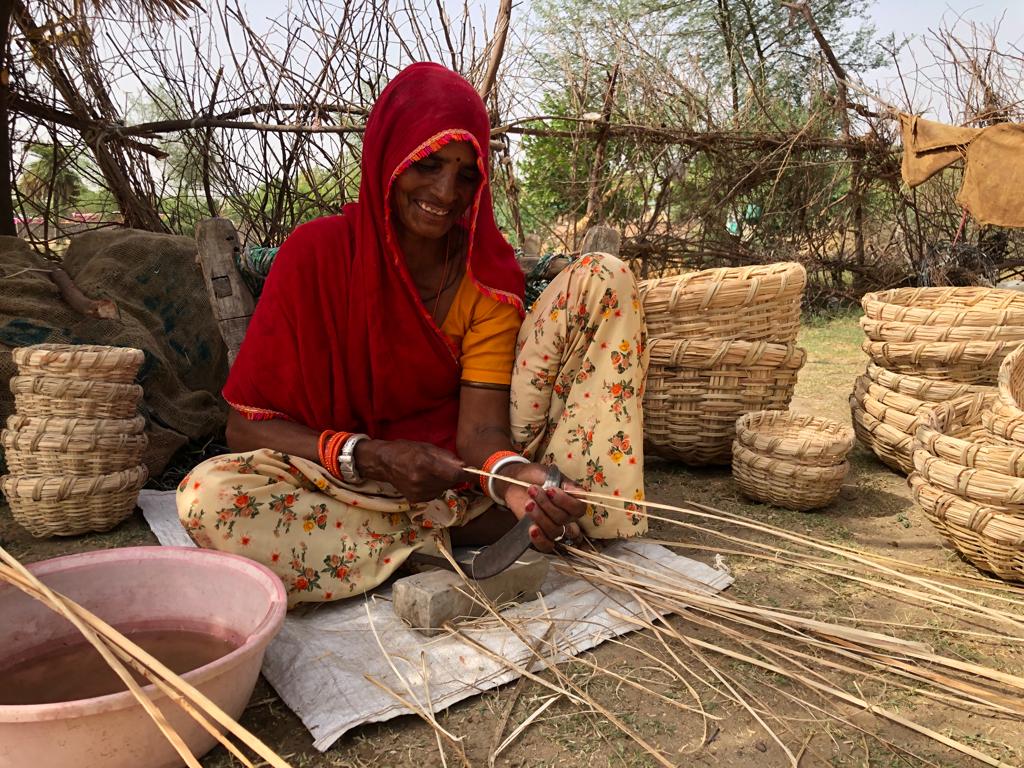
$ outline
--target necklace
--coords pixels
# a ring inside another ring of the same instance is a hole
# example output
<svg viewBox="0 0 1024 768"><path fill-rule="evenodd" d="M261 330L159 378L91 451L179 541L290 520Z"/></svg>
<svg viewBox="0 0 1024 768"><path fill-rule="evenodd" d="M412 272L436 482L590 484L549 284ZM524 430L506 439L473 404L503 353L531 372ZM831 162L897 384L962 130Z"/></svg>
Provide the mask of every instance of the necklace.
<svg viewBox="0 0 1024 768"><path fill-rule="evenodd" d="M432 314L435 324L440 325L440 320L437 315L440 298L447 286L449 265L451 237L449 232L446 241L445 257L442 277L435 297Z"/></svg>

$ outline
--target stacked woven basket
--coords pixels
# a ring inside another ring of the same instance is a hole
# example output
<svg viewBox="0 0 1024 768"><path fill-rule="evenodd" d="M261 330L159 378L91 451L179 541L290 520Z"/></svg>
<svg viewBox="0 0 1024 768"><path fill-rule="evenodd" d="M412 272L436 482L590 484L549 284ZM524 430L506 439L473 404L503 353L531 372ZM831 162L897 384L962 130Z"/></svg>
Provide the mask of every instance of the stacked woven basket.
<svg viewBox="0 0 1024 768"><path fill-rule="evenodd" d="M858 439L890 467L906 474L913 471L913 442L917 428L925 424L936 405L972 394L994 393L1000 364L1008 355L1024 343L1024 294L1008 290L973 287L965 288L909 288L866 294L861 301L865 313L859 322L867 337L862 347L871 360L864 374L856 380L850 403L853 423Z"/></svg>
<svg viewBox="0 0 1024 768"><path fill-rule="evenodd" d="M10 417L1 438L9 474L0 479L0 487L7 498L14 518L34 536L71 535L110 529L132 513L139 490L149 476L141 458L147 444L144 419L137 414L143 388L133 383L144 356L138 349L79 345L42 344L13 350L13 357L20 373L9 381L15 397L16 413Z"/></svg>
<svg viewBox="0 0 1024 768"><path fill-rule="evenodd" d="M750 411L786 409L806 354L795 345L806 278L805 270L799 263L780 263L760 266L714 269L642 282L640 286L649 336L650 363L644 397L646 450L652 454L697 465L730 463L736 418Z"/></svg>

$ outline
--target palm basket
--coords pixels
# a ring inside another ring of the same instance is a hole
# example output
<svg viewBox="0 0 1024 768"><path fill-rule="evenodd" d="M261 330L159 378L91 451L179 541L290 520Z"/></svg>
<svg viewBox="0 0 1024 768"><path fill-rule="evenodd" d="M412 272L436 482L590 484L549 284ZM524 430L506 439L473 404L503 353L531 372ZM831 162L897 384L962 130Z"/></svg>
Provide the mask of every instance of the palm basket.
<svg viewBox="0 0 1024 768"><path fill-rule="evenodd" d="M1020 341L923 342L878 342L867 339L862 343L862 348L875 364L893 372L910 374L927 378L973 384L995 384L1000 366L1004 358L1024 343Z"/></svg>
<svg viewBox="0 0 1024 768"><path fill-rule="evenodd" d="M736 425L737 437L733 444L732 474L744 494L752 499L799 511L804 511L828 505L837 497L849 469L846 457L854 442L854 434L851 428L827 418L793 414L787 411L761 411L740 416Z"/></svg>
<svg viewBox="0 0 1024 768"><path fill-rule="evenodd" d="M934 287L930 288L901 288L865 294L861 301L865 316L870 320L932 326L978 326L986 328L1001 326L1024 326L1024 294L1013 290L978 287L957 287L947 288Z"/></svg>
<svg viewBox="0 0 1024 768"><path fill-rule="evenodd" d="M911 455L914 437L890 425L882 422L862 407L855 395L851 394L849 401L853 428L859 442L874 453L881 461L892 469L905 475L913 471Z"/></svg>
<svg viewBox="0 0 1024 768"><path fill-rule="evenodd" d="M17 348L12 351L13 359L21 375L36 375L79 378L110 382L129 383L133 382L144 360L144 352L134 348L91 345L40 344L32 346Z"/></svg>
<svg viewBox="0 0 1024 768"><path fill-rule="evenodd" d="M897 394L905 395L920 401L931 402L942 402L978 392L993 392L991 385L979 385L950 381L942 381L889 371L873 363L868 363L865 374L871 381Z"/></svg>
<svg viewBox="0 0 1024 768"><path fill-rule="evenodd" d="M10 388L15 397L15 408L19 414L34 417L54 416L99 419L124 419L134 416L143 393L142 387L135 384L127 384L70 377L38 376L15 376L10 379Z"/></svg>
<svg viewBox="0 0 1024 768"><path fill-rule="evenodd" d="M775 344L766 342L655 339L650 342L650 362L644 394L645 444L649 453L697 465L729 463L736 419L744 413L763 410L783 410L788 407L799 372L806 359L804 351L792 344Z"/></svg>
<svg viewBox="0 0 1024 768"><path fill-rule="evenodd" d="M964 556L978 567L1007 579L1024 581L1024 480L1021 476L1022 463L1020 448L993 442L981 425L981 417L991 403L992 397L972 397L938 406L933 412L929 424L919 427L914 452L915 471L909 481L916 501L934 525Z"/></svg>
<svg viewBox="0 0 1024 768"><path fill-rule="evenodd" d="M720 339L763 341L786 344L795 342L800 325L801 302L806 282L806 271L800 263L786 262L738 268L718 268L640 282L639 289L644 309L649 336L653 338Z"/></svg>
<svg viewBox="0 0 1024 768"><path fill-rule="evenodd" d="M43 433L81 437L97 435L137 435L143 433L145 426L145 417L139 416L128 419L96 419L57 417L33 417L15 414L7 418L7 429L28 434Z"/></svg>
<svg viewBox="0 0 1024 768"><path fill-rule="evenodd" d="M957 326L923 325L891 321L877 321L863 316L859 323L867 338L873 341L914 342L926 342L1019 341L1024 340L1024 326L975 326L971 325Z"/></svg>
<svg viewBox="0 0 1024 768"><path fill-rule="evenodd" d="M137 466L148 443L146 434L80 435L39 432L3 430L0 436L8 469L14 475L60 475L89 476L107 474Z"/></svg>
<svg viewBox="0 0 1024 768"><path fill-rule="evenodd" d="M76 535L93 531L107 531L132 514L138 494L148 475L145 464L130 469L108 474L90 477L60 476L25 476L7 475L0 479L0 487L8 500L14 519L36 537Z"/></svg>

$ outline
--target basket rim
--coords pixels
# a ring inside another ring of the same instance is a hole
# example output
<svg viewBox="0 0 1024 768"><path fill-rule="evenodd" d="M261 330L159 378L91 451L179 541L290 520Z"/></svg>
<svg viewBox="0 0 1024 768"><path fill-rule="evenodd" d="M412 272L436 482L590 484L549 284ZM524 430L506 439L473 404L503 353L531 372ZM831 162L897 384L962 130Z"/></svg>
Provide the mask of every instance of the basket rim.
<svg viewBox="0 0 1024 768"><path fill-rule="evenodd" d="M797 370L806 363L806 351L794 343L782 343L762 341L706 339L679 339L668 337L659 337L648 340L648 350L651 364L671 368L687 368L710 369L727 365L742 365L746 367L786 368Z"/></svg>
<svg viewBox="0 0 1024 768"><path fill-rule="evenodd" d="M894 372L879 365L873 361L869 361L864 374L874 382L894 392L927 402L939 403L968 394L993 391L992 385L976 384L947 380L938 380L906 373ZM921 388L942 391L946 389L963 391L938 395L933 401L918 394Z"/></svg>
<svg viewBox="0 0 1024 768"><path fill-rule="evenodd" d="M982 326L1005 325L1024 325L1024 295L1012 290L974 286L970 287L951 287L897 288L867 293L862 296L861 307L869 318L879 320L895 320L921 325L965 325ZM977 305L992 297L1001 298L1006 306L998 308ZM967 298L972 303L954 302L953 298L958 296ZM918 306L914 302L928 299L929 306Z"/></svg>
<svg viewBox="0 0 1024 768"><path fill-rule="evenodd" d="M48 432L56 434L68 434L77 436L95 434L120 434L133 435L142 433L146 425L145 417L139 415L129 419L114 419L52 416L34 417L15 413L8 417L6 425L7 430L30 433L39 432Z"/></svg>
<svg viewBox="0 0 1024 768"><path fill-rule="evenodd" d="M721 267L638 281L638 292L642 303L664 297L668 299L667 312L691 311L709 311L740 308L760 304L795 300L797 314L806 284L806 268L799 262L788 261L741 267ZM729 292L731 283L745 290Z"/></svg>
<svg viewBox="0 0 1024 768"><path fill-rule="evenodd" d="M21 374L11 377L9 384L10 391L14 394L32 394L60 399L116 399L133 397L140 398L143 394L143 388L138 384L44 374Z"/></svg>
<svg viewBox="0 0 1024 768"><path fill-rule="evenodd" d="M845 461L836 464L823 466L802 464L781 458L766 456L752 450L734 439L732 464L734 468L737 463L744 464L775 477L789 481L802 480L809 482L824 482L845 477L849 469L849 463Z"/></svg>
<svg viewBox="0 0 1024 768"><path fill-rule="evenodd" d="M140 445L144 449L148 444L148 436L143 432L135 434L116 433L112 434L96 433L81 435L46 432L27 432L5 428L0 433L0 443L6 451L18 451L27 453L56 452L75 454L136 450Z"/></svg>
<svg viewBox="0 0 1024 768"><path fill-rule="evenodd" d="M1024 519L1004 513L996 506L975 502L945 490L915 471L907 479L915 500L919 505L924 506L919 499L919 495L922 490L927 490L939 497L933 507L942 504L945 514L955 510L957 518L955 522L977 535L998 543L1024 549ZM1019 527L1021 531L1020 536L1015 537L988 530L991 524L998 521L1009 527ZM955 542L955 536L948 537Z"/></svg>
<svg viewBox="0 0 1024 768"><path fill-rule="evenodd" d="M92 496L98 494L114 493L140 489L148 478L148 469L144 463L134 467L105 474L85 477L68 475L5 475L0 478L0 489L9 500L15 499L36 502L59 501L82 496Z"/></svg>
<svg viewBox="0 0 1024 768"><path fill-rule="evenodd" d="M788 410L762 410L742 414L736 421L736 440L751 450L780 458L806 456L844 458L853 447L856 438L852 427L830 418L814 414L798 414ZM822 427L836 429L836 433L825 431ZM782 433L774 431L777 426Z"/></svg>

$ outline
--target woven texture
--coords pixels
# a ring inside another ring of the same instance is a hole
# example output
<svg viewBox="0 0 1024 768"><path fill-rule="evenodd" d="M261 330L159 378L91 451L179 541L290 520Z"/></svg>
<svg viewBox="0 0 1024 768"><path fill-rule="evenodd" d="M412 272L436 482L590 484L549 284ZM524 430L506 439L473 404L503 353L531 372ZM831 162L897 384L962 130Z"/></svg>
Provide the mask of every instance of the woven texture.
<svg viewBox="0 0 1024 768"><path fill-rule="evenodd" d="M102 419L120 419L131 418L136 414L143 392L142 387L135 384L116 383L72 377L39 376L15 376L10 381L10 389L14 395L16 412L22 415L33 417L57 416Z"/></svg>
<svg viewBox="0 0 1024 768"><path fill-rule="evenodd" d="M649 336L653 338L764 341L787 344L795 342L799 330L802 297L806 282L806 270L799 263L785 262L739 268L719 268L640 282L639 287L645 313Z"/></svg>
<svg viewBox="0 0 1024 768"><path fill-rule="evenodd" d="M94 477L52 476L20 476L10 475L0 478L0 488L8 499L14 519L36 537L76 535L92 531L105 531L111 529L132 513L140 489L148 477L146 467L142 464L132 469Z"/></svg>
<svg viewBox="0 0 1024 768"><path fill-rule="evenodd" d="M861 301L865 316L871 320L933 326L979 326L987 328L1001 326L1024 326L1024 294L1013 290L978 287L928 288L903 288L865 294Z"/></svg>
<svg viewBox="0 0 1024 768"><path fill-rule="evenodd" d="M1020 341L988 342L984 341L962 342L876 342L866 339L862 344L863 351L878 365L893 372L910 374L927 378L965 383L994 385L997 381L999 368L1004 358L1024 343Z"/></svg>
<svg viewBox="0 0 1024 768"><path fill-rule="evenodd" d="M1024 481L1022 477L1024 445L995 440L982 425L984 414L989 413L994 399L990 396L974 396L935 407L928 423L918 428L913 456L915 469L909 480L916 501L936 528L972 563L1003 578L1024 581Z"/></svg>
<svg viewBox="0 0 1024 768"><path fill-rule="evenodd" d="M822 417L794 414L787 411L761 411L742 415L736 422L736 439L733 444L732 474L743 493L752 499L799 511L814 509L830 504L838 495L849 468L846 457L854 442L854 433L850 427Z"/></svg>
<svg viewBox="0 0 1024 768"><path fill-rule="evenodd" d="M99 381L129 383L133 382L144 360L144 354L140 349L92 345L77 345L44 343L12 350L12 359L22 375L38 375L81 378Z"/></svg>
<svg viewBox="0 0 1024 768"><path fill-rule="evenodd" d="M14 475L61 475L86 476L110 473L138 465L149 440L145 434L120 434L79 436L48 432L23 432L4 430L0 436L9 471Z"/></svg>
<svg viewBox="0 0 1024 768"><path fill-rule="evenodd" d="M649 453L698 465L730 462L736 420L741 414L762 410L784 410L789 404L799 371L806 359L804 351L792 344L774 344L766 342L654 339L649 344L650 362L644 396L645 440Z"/></svg>
<svg viewBox="0 0 1024 768"><path fill-rule="evenodd" d="M859 322L861 328L869 340L881 342L887 341L900 342L935 342L1010 341L1024 341L1024 326L956 326L918 325L902 322L884 322L862 317Z"/></svg>

